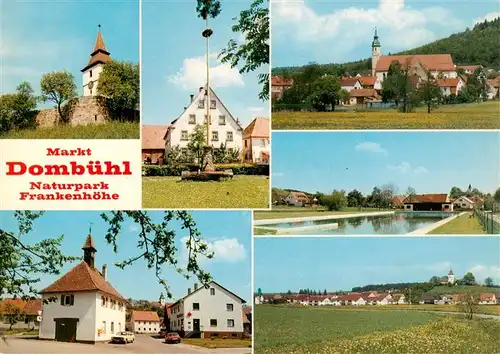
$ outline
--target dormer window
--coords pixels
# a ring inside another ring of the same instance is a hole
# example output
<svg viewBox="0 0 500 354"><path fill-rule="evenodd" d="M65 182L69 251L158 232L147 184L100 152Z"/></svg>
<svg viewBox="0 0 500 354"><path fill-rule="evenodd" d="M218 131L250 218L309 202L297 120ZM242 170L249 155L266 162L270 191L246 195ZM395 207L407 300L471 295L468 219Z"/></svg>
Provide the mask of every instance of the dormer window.
<svg viewBox="0 0 500 354"><path fill-rule="evenodd" d="M74 304L74 295L72 294L70 295L61 295L61 306L73 306Z"/></svg>

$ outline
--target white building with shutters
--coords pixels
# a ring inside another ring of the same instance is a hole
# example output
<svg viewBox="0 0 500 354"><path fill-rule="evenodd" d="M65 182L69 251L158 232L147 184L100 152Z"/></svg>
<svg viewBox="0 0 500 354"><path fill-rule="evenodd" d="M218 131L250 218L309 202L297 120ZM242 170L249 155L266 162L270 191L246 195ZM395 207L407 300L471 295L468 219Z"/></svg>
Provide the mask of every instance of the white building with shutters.
<svg viewBox="0 0 500 354"><path fill-rule="evenodd" d="M184 109L180 116L172 121L165 136L166 146L167 149L177 146L182 149L187 149L189 138L197 125L201 125L205 126L207 119L206 100L206 87L200 87L197 95L190 95L189 104ZM215 148L219 148L223 142L227 148L242 151L243 139L243 129L238 120L232 116L232 115L212 89L210 89L210 134L209 138L210 144Z"/></svg>
<svg viewBox="0 0 500 354"><path fill-rule="evenodd" d="M243 323L242 308L245 301L237 295L214 281L199 287L196 283L193 290L189 287L187 295L180 299L168 308L168 316L170 320L170 330L180 333L185 336L200 336L205 338L214 337L219 337L238 338L242 336L244 331Z"/></svg>

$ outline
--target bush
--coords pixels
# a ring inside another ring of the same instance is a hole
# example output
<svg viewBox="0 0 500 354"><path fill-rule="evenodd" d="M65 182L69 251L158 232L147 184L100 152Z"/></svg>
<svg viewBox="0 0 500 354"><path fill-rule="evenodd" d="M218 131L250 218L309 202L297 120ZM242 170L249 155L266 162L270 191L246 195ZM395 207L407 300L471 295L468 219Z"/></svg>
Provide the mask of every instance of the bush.
<svg viewBox="0 0 500 354"><path fill-rule="evenodd" d="M195 172L199 170L199 166L195 164L176 164L174 165L167 165L161 166L149 165L143 166L143 176L181 176L182 171L186 171ZM217 171L223 171L228 169L232 169L234 175L269 175L269 165L234 164L219 164L215 166Z"/></svg>

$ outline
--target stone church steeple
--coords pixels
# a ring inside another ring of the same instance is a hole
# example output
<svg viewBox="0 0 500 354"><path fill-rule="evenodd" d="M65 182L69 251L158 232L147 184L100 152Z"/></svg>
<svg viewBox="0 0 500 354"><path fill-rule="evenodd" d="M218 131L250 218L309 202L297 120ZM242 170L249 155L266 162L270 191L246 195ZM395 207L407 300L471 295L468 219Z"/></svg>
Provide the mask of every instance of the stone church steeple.
<svg viewBox="0 0 500 354"><path fill-rule="evenodd" d="M372 76L375 76L375 72L377 63L380 58L381 54L381 47L379 39L377 32L377 29L375 29L374 37L372 43Z"/></svg>
<svg viewBox="0 0 500 354"><path fill-rule="evenodd" d="M83 76L83 96L94 96L98 94L97 88L98 84L99 76L102 71L103 67L110 59L110 53L106 48L101 31L101 25L98 25L98 32L94 48L88 63L81 71Z"/></svg>

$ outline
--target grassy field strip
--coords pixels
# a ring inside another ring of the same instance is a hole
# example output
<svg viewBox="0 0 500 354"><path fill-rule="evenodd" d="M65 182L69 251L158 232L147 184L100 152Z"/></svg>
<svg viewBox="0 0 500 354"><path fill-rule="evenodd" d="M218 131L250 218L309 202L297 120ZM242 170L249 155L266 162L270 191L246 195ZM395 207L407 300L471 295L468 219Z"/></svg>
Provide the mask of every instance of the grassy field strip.
<svg viewBox="0 0 500 354"><path fill-rule="evenodd" d="M466 235L475 234L484 234L486 233L480 224L478 220L474 217L468 217L472 214L467 212L468 213L463 213L457 218L450 222L435 229L430 231L428 234L441 234L445 235L456 234L468 234Z"/></svg>
<svg viewBox="0 0 500 354"><path fill-rule="evenodd" d="M313 216L291 217L275 219L266 219L254 220L254 225L267 225L283 223L291 223L298 222L313 221L333 219L342 219L360 217L372 216L387 215L391 215L395 213L394 211L385 211L381 212L369 212L351 213L337 214L318 216Z"/></svg>
<svg viewBox="0 0 500 354"><path fill-rule="evenodd" d="M184 208L188 209L193 208L269 208L269 180L267 176L258 176L236 175L232 180L199 182L195 181L181 181L179 177L143 177L142 181L143 205L144 208Z"/></svg>
<svg viewBox="0 0 500 354"><path fill-rule="evenodd" d="M249 339L230 339L216 338L212 339L190 338L186 338L182 340L183 345L184 344L214 349L219 348L251 348L252 341Z"/></svg>
<svg viewBox="0 0 500 354"><path fill-rule="evenodd" d="M464 214L465 213L462 213L457 215L453 215L449 217L439 221L432 224L416 230L409 233L406 235L425 235L439 227L440 227L450 222L460 216Z"/></svg>
<svg viewBox="0 0 500 354"><path fill-rule="evenodd" d="M31 129L21 130L14 130L0 136L1 139L140 139L140 123L120 122L114 121L106 124L78 125L79 126L64 125L48 128Z"/></svg>

